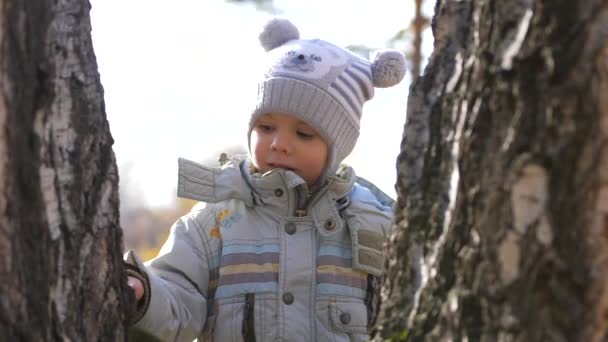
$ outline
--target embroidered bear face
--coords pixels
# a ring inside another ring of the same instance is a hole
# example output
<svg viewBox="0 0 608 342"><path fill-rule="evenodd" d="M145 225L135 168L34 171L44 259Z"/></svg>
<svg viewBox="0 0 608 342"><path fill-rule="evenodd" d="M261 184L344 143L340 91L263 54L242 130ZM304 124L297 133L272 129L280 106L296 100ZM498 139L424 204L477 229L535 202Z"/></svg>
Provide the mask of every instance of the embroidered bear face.
<svg viewBox="0 0 608 342"><path fill-rule="evenodd" d="M322 57L318 55L313 53L308 55L303 53L296 50L289 50L286 55L282 61L284 67L288 69L296 71L309 72L314 71L316 63L322 62Z"/></svg>
<svg viewBox="0 0 608 342"><path fill-rule="evenodd" d="M351 62L352 57L343 50L335 47L329 43L319 40L299 40L289 42L284 45L272 50L269 56L274 63L267 73L267 77L278 76L284 76L296 78L309 81L317 81L323 83L332 83L335 73L344 69Z"/></svg>

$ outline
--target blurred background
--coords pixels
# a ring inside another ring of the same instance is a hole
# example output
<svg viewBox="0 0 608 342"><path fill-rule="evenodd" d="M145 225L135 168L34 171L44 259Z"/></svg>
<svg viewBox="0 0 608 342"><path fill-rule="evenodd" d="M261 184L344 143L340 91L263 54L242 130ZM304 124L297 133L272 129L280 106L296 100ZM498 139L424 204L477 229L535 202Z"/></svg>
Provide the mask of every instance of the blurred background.
<svg viewBox="0 0 608 342"><path fill-rule="evenodd" d="M257 90L254 65L259 62L264 53L256 36L266 21L275 16L287 18L297 26L302 38L320 38L368 57L370 51L383 48L397 48L408 56L408 73L400 85L385 89L377 89L374 99L365 105L361 125L361 134L355 150L344 162L354 167L357 174L371 181L390 196L395 198L396 162L406 116L406 105L409 85L423 67L432 49L432 35L428 26L435 2L428 0L282 0L178 0L169 2L157 0L90 0L93 42L105 95L106 112L113 137L120 178L121 224L124 231L125 249L134 249L146 260L155 256L168 235L171 224L191 208L195 202L176 198L177 158L182 157L217 167L220 153L246 153L246 134L251 105Z"/></svg>

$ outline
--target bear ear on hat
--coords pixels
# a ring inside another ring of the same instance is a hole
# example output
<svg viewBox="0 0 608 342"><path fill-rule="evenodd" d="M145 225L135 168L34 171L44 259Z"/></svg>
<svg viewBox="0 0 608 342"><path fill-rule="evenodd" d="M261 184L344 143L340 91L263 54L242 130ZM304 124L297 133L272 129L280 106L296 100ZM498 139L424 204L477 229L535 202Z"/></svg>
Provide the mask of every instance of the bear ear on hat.
<svg viewBox="0 0 608 342"><path fill-rule="evenodd" d="M299 39L299 32L295 25L286 19L274 18L265 24L259 36L260 43L266 52L284 44L289 41Z"/></svg>
<svg viewBox="0 0 608 342"><path fill-rule="evenodd" d="M406 67L405 57L403 53L397 50L388 49L386 50L380 50L375 52L372 58L372 74L373 82L375 87L384 88L391 87L399 83L405 75Z"/></svg>

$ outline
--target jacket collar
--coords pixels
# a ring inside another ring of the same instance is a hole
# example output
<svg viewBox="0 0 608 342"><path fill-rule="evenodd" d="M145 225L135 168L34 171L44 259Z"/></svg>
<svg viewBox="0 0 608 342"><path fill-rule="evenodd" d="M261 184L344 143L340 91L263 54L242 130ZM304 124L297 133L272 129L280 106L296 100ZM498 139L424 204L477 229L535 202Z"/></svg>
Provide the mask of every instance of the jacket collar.
<svg viewBox="0 0 608 342"><path fill-rule="evenodd" d="M236 156L223 166L217 168L205 166L182 158L178 159L178 179L177 196L183 197L210 203L215 203L230 199L240 200L249 206L271 204L277 196L277 190L291 192L299 186L308 191L305 181L293 172L280 169L273 170L262 175L258 173L252 173L251 161L245 156ZM330 198L335 200L345 197L353 187L356 177L352 168L343 166L335 176L328 177L324 186Z"/></svg>

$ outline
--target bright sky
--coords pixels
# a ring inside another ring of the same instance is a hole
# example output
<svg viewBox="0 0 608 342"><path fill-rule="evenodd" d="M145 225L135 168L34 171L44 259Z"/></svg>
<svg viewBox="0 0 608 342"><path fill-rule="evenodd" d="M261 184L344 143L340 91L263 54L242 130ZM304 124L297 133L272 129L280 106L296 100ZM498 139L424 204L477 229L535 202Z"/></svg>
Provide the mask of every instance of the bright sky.
<svg viewBox="0 0 608 342"><path fill-rule="evenodd" d="M251 108L249 104L255 94L255 78L251 68L263 55L257 36L261 27L272 15L255 9L254 5L238 5L219 0L179 0L170 2L157 0L91 0L94 47L105 92L106 113L115 142L114 146L121 179L121 191L128 190L137 197L130 199L152 206L168 205L174 201L177 178L177 158L182 157L198 161L217 157L226 146L245 145L247 125ZM290 19L298 28L302 38L320 38L341 46L356 45L383 48L391 37L411 21L414 1L400 0L349 1L337 0L274 1L278 15ZM410 79L408 74L400 85L385 89L377 89L375 97L365 105L361 126L361 135L354 152L345 161L354 167L357 174L371 181L394 198L395 165L405 121L407 96ZM425 37L425 46L431 46L430 38Z"/></svg>

